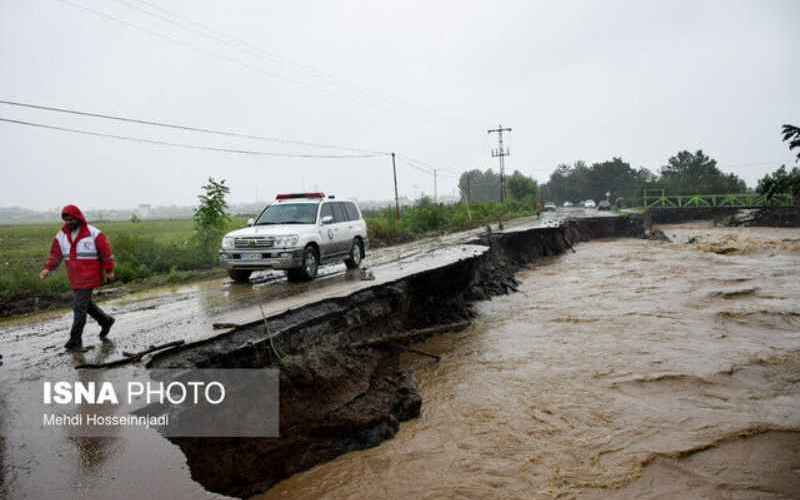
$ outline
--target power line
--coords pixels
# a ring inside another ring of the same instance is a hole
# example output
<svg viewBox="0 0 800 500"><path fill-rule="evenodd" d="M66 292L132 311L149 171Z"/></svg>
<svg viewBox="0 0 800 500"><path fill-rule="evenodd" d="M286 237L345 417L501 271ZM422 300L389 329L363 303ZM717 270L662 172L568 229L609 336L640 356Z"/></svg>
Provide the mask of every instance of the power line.
<svg viewBox="0 0 800 500"><path fill-rule="evenodd" d="M382 156L378 154L327 155L309 154L281 153L206 146L135 137L77 129L0 117L0 122L3 122L26 126L53 130L91 136L109 138L126 141L168 146L181 148L239 154L245 155L264 156L287 158L308 159L314 158L319 159L339 159L372 158Z"/></svg>
<svg viewBox="0 0 800 500"><path fill-rule="evenodd" d="M404 160L403 163L408 166L416 170L429 175L433 175L433 171L419 166ZM401 155L397 154L397 157L401 157Z"/></svg>
<svg viewBox="0 0 800 500"><path fill-rule="evenodd" d="M83 111L72 109L4 100L0 100L0 104L77 115L146 125L181 130L234 137L266 141L287 144L299 145L324 149L333 149L373 155L390 155L388 153L341 146L330 145L271 137L254 135L236 132L211 129L171 123L152 121L121 116Z"/></svg>
<svg viewBox="0 0 800 500"><path fill-rule="evenodd" d="M328 78L335 81L337 78L312 66L298 63L290 60L280 55L263 49L245 40L214 29L204 23L183 17L154 3L143 0L133 0L137 3L145 5L150 9L159 12L153 12L137 5L133 5L127 0L114 0L127 6L132 9L150 16L158 18L168 23L188 31L194 32L228 46L242 47L261 57L279 62L285 62L303 70L308 71L314 76Z"/></svg>
<svg viewBox="0 0 800 500"><path fill-rule="evenodd" d="M70 0L57 0L63 3L105 19L124 25L128 27L214 57L238 64L248 69L257 71L271 78L287 80L296 84L307 85L307 83L300 80L288 78L282 75L268 71L260 66L254 66L239 58L208 50L204 48L157 31L125 20L121 18ZM299 68L312 71L315 77L324 77L333 83L337 81L348 84L362 93L371 92L377 100L384 100L387 104L401 104L406 107L414 104L406 99L384 95L352 83L340 80L313 67L292 62L289 60L262 50L252 44L232 36L223 34L197 21L187 20L184 23L200 26L206 31L200 35L230 46L231 40L246 47L256 47L249 50L263 53L262 58L282 59ZM180 27L180 23L161 15L131 4L123 0L116 0L132 9L163 20ZM167 10L139 0L152 8L168 13L173 19L182 19L177 15ZM197 33L199 31L184 27L183 29ZM326 94L333 94L328 87ZM352 95L357 99L364 96ZM388 101L397 101L392 103Z"/></svg>
<svg viewBox="0 0 800 500"><path fill-rule="evenodd" d="M204 23L182 16L149 1L145 0L132 0L137 3L147 6L150 10L131 4L129 0L114 0L139 12L155 17L173 25L219 42L227 46L238 46L248 50L253 55L290 65L303 71L310 73L313 77L325 79L335 84L340 83L347 85L361 93L379 100L385 100L388 104L414 105L411 101L400 96L393 96L340 78L335 75L308 64L299 63L281 55L264 49L243 39L215 29ZM199 30L187 27L186 24L200 28ZM426 111L434 111L427 107ZM420 111L425 107L419 107Z"/></svg>
<svg viewBox="0 0 800 500"><path fill-rule="evenodd" d="M269 71L261 66L255 66L239 58L216 52L160 32L125 20L121 18L70 0L57 0L60 2L78 9L92 14L106 20L112 21L130 28L193 50L213 57L219 59L237 64L249 70L255 71L270 78L288 81L295 84L306 85L302 80L287 78L280 74Z"/></svg>
<svg viewBox="0 0 800 500"><path fill-rule="evenodd" d="M401 156L408 162L416 163L419 166L427 168L431 170L435 170L444 171L450 172L454 174L458 173L448 168L436 167L429 163L419 160L410 157L405 155L399 155L397 156Z"/></svg>

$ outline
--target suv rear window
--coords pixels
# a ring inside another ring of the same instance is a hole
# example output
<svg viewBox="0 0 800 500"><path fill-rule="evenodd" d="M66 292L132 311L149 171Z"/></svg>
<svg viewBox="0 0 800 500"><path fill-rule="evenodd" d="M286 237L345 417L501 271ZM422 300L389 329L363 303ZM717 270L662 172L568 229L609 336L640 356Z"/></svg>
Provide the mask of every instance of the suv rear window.
<svg viewBox="0 0 800 500"><path fill-rule="evenodd" d="M335 222L344 222L350 220L348 214L346 210L343 202L332 202L333 207L334 217Z"/></svg>
<svg viewBox="0 0 800 500"><path fill-rule="evenodd" d="M359 220L360 216L359 215L358 210L354 203L350 202L343 202L349 217L348 218L352 221Z"/></svg>

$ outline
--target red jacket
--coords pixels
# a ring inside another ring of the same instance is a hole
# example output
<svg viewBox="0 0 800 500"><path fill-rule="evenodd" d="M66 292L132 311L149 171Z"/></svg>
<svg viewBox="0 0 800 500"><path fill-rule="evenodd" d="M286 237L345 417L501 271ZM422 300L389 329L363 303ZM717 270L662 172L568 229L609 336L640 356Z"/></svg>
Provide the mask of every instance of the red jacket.
<svg viewBox="0 0 800 500"><path fill-rule="evenodd" d="M63 258L66 262L67 274L72 289L90 289L99 288L103 283L104 273L112 273L115 265L111 248L104 234L97 228L87 223L85 218L79 208L73 205L69 205L63 208L62 215L68 215L82 222L74 239L71 232L66 225L58 232L52 243L49 258L45 266L49 271L55 270Z"/></svg>

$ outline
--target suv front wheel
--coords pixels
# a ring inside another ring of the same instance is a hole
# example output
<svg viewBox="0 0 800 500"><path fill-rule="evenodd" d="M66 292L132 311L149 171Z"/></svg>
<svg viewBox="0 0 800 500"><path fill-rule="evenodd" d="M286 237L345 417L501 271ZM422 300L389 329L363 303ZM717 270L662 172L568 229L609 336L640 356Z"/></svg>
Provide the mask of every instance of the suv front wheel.
<svg viewBox="0 0 800 500"><path fill-rule="evenodd" d="M355 269L360 266L363 255L363 245L360 238L355 238L352 243L351 249L348 257L345 261L346 267L349 269Z"/></svg>
<svg viewBox="0 0 800 500"><path fill-rule="evenodd" d="M316 249L313 245L309 245L304 248L302 263L301 267L293 269L289 269L287 272L287 278L291 281L308 281L313 279L316 277L319 265L319 257Z"/></svg>

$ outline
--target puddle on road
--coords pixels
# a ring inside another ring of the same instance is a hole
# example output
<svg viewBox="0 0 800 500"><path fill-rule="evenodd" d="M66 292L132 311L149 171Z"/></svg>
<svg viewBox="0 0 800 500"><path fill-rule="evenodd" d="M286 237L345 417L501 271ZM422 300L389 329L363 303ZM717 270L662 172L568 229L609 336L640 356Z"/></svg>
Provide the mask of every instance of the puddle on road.
<svg viewBox="0 0 800 500"><path fill-rule="evenodd" d="M757 493L766 498L789 498L798 488L800 433L800 409L800 327L793 321L800 316L800 254L768 244L760 251L726 255L710 254L688 246L633 240L581 243L577 253L550 259L547 266L520 273L521 292L478 304L480 315L473 328L462 333L435 337L419 348L443 356L441 363L411 356L404 361L415 368L423 403L421 418L403 424L396 437L372 449L349 454L283 481L260 498L388 498L586 498L692 497L720 490L744 497ZM800 231L761 229L774 239L798 238Z"/></svg>

